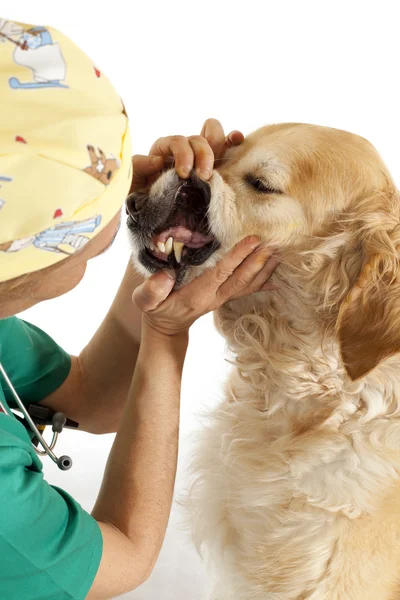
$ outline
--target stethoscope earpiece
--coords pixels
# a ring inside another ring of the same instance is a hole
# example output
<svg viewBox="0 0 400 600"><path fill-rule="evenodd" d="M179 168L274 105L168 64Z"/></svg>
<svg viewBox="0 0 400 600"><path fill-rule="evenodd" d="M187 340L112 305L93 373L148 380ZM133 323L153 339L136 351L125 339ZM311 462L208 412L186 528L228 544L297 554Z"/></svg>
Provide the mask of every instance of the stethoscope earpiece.
<svg viewBox="0 0 400 600"><path fill-rule="evenodd" d="M72 466L72 459L68 456L66 455L62 455L64 456L59 457L57 463L57 467L58 465L59 469L65 471L69 470Z"/></svg>

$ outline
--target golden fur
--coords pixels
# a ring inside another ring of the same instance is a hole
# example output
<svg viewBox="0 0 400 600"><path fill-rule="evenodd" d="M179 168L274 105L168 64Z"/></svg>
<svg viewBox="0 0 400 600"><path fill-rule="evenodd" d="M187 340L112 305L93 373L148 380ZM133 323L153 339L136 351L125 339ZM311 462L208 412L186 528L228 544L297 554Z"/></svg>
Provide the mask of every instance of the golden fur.
<svg viewBox="0 0 400 600"><path fill-rule="evenodd" d="M197 445L189 500L196 543L210 562L216 581L212 600L397 600L400 596L400 293L399 265L400 231L400 198L388 171L374 148L364 139L343 131L307 125L291 124L263 128L248 137L242 146L231 150L211 179L210 224L222 247L204 266L192 270L192 277L216 260L244 235L255 234L279 248L282 261L271 280L279 289L232 301L217 312L216 322L235 358L224 401L213 411ZM250 188L245 179L248 174L267 181L280 194L264 194ZM158 191L169 182L167 173L156 184Z"/></svg>

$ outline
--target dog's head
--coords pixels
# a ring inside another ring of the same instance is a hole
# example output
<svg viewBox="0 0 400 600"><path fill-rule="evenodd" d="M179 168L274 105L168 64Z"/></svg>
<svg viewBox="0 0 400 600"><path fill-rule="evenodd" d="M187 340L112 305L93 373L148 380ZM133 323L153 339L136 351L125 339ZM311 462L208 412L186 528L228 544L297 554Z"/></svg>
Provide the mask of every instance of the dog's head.
<svg viewBox="0 0 400 600"><path fill-rule="evenodd" d="M168 266L177 270L177 285L188 282L206 268L212 265L238 241L248 235L257 235L266 242L279 248L283 256L282 271L286 261L300 273L304 266L304 284L310 291L310 300L329 307L340 343L343 361L351 378L356 379L368 373L384 359L400 351L400 284L398 268L400 241L400 201L390 175L375 149L364 139L343 131L308 125L288 124L262 128L249 136L241 146L232 149L218 163L209 184L192 175L188 181L180 180L174 170L166 171L146 193L132 194L127 200L128 224L132 237L134 259L143 272L150 273ZM280 266L274 276L279 281Z"/></svg>

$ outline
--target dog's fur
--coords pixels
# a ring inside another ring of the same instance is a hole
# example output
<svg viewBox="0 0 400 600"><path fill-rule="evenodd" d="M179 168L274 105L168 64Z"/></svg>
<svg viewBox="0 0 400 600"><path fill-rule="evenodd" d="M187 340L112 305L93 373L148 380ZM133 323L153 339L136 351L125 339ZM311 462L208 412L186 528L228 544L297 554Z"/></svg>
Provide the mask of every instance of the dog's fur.
<svg viewBox="0 0 400 600"><path fill-rule="evenodd" d="M215 321L235 356L235 365L226 388L226 399L211 415L197 448L190 499L195 540L215 569L217 581L212 600L397 600L400 596L400 288L399 267L400 233L400 197L382 160L368 141L346 132L308 125L291 124L265 127L249 136L242 145L230 151L211 179L210 227L222 246L204 266L191 269L186 281L214 262L245 235L256 234L280 250L281 262L271 279L278 289L231 302L218 311ZM248 175L265 180L281 194L261 193L245 182ZM154 186L158 195L166 189L175 175L168 171Z"/></svg>

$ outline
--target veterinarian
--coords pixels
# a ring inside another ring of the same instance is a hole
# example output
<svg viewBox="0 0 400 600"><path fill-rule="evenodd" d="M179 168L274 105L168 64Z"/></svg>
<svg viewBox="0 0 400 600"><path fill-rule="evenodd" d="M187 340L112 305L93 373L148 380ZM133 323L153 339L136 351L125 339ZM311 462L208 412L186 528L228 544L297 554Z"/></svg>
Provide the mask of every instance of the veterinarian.
<svg viewBox="0 0 400 600"><path fill-rule="evenodd" d="M119 225L121 208L129 190L141 189L154 180L168 158L173 157L178 174L186 179L194 167L205 181L210 179L215 155L221 155L227 145L241 143L243 137L236 131L225 139L221 125L215 120L206 121L201 136L164 138L155 143L149 156L131 157L128 123L122 103L103 73L68 38L49 28L27 26L0 20L0 84L1 88L0 169L0 361L6 375L0 378L0 597L11 600L107 599L129 591L143 583L152 571L164 537L170 510L177 461L180 385L190 326L196 319L234 297L260 290L274 269L268 250L252 238L242 241L220 263L187 286L173 294L174 272L160 272L144 282L129 264L117 295L100 328L78 357L70 356L42 330L14 316L33 305L68 292L82 280L88 260L102 253L112 243ZM66 492L48 484L43 477L42 465L31 442L30 430L14 416L16 393L25 405L45 406L78 423L80 430L96 434L117 432L95 507L90 515ZM63 77L53 79L36 54L30 68L23 51L39 52L49 44ZM40 63L48 75L35 73L35 65ZM75 314L62 316L74 326Z"/></svg>

